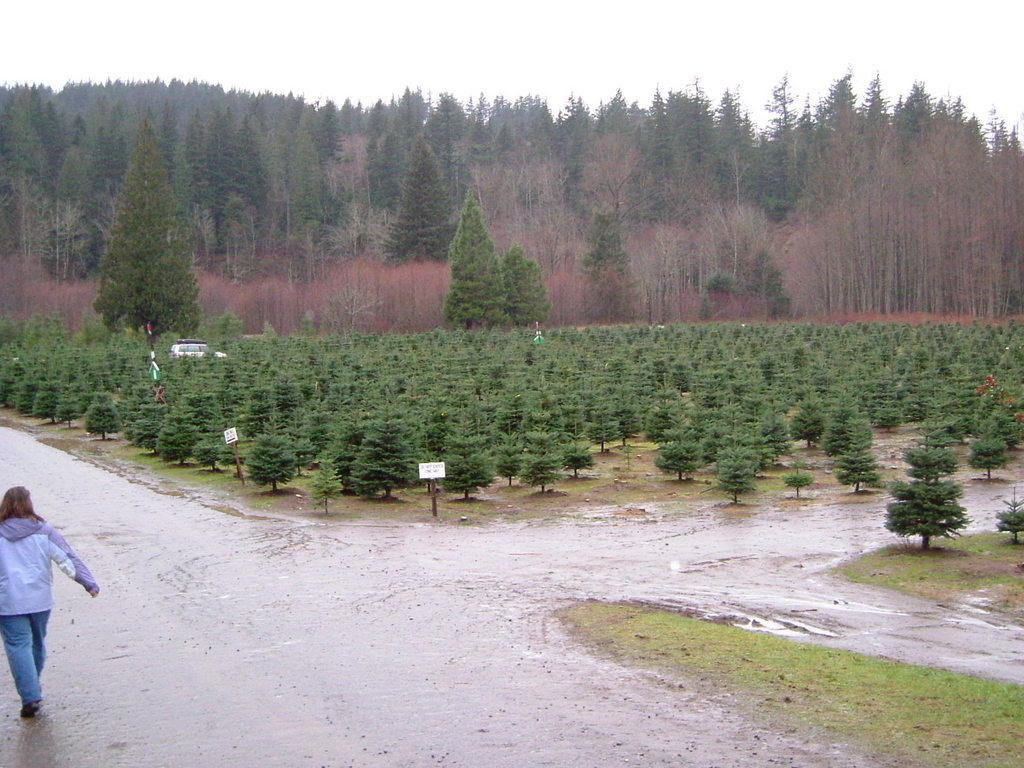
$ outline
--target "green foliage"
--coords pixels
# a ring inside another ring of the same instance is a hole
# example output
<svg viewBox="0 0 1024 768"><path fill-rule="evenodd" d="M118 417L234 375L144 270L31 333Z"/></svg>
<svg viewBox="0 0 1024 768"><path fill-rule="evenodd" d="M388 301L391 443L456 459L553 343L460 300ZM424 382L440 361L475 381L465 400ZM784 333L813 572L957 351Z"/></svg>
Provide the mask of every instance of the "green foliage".
<svg viewBox="0 0 1024 768"><path fill-rule="evenodd" d="M521 246L513 246L502 256L500 264L503 311L508 321L514 326L525 326L544 322L550 310L550 306L541 268L536 260L527 258Z"/></svg>
<svg viewBox="0 0 1024 768"><path fill-rule="evenodd" d="M850 405L843 403L834 408L828 415L822 437L821 446L826 455L834 457L868 447L872 440L872 434L869 422Z"/></svg>
<svg viewBox="0 0 1024 768"><path fill-rule="evenodd" d="M85 428L88 433L101 435L101 439L106 439L108 434L118 432L121 428L122 424L119 410L110 394L101 392L94 395L92 402L85 415Z"/></svg>
<svg viewBox="0 0 1024 768"><path fill-rule="evenodd" d="M315 499L323 501L325 515L328 511L328 501L342 491L342 484L333 465L329 459L321 462L318 470L314 475L310 485L311 496Z"/></svg>
<svg viewBox="0 0 1024 768"><path fill-rule="evenodd" d="M1005 441L996 436L984 436L972 442L968 462L971 467L985 470L987 478L991 479L992 470L1005 466L1009 460L1008 446Z"/></svg>
<svg viewBox="0 0 1024 768"><path fill-rule="evenodd" d="M610 272L624 273L628 266L628 256L623 245L621 221L617 215L610 213L598 213L594 217L588 237L588 249L582 262L584 268L592 278L602 278Z"/></svg>
<svg viewBox="0 0 1024 768"><path fill-rule="evenodd" d="M616 404L609 398L601 400L592 410L586 428L586 433L591 441L598 444L602 453L606 452L606 444L620 436L622 431Z"/></svg>
<svg viewBox="0 0 1024 768"><path fill-rule="evenodd" d="M517 440L506 440L498 446L495 452L495 469L497 474L508 479L509 486L511 486L513 478L518 475L522 465L523 457L523 447Z"/></svg>
<svg viewBox="0 0 1024 768"><path fill-rule="evenodd" d="M53 381L48 381L42 383L35 393L31 414L33 417L46 419L53 423L57 421L56 415L60 396L60 389L58 384Z"/></svg>
<svg viewBox="0 0 1024 768"><path fill-rule="evenodd" d="M660 402L647 412L644 422L644 431L648 439L657 443L665 442L669 433L679 429L682 425L682 419L679 407L674 403Z"/></svg>
<svg viewBox="0 0 1024 768"><path fill-rule="evenodd" d="M199 439L199 431L191 414L186 408L178 407L170 410L163 420L156 442L156 450L164 460L181 463L185 463L193 455L193 451Z"/></svg>
<svg viewBox="0 0 1024 768"><path fill-rule="evenodd" d="M1012 534L1014 545L1019 543L1018 534L1024 530L1024 499L1018 499L1016 495L1016 488L1014 488L1013 496L1012 500L1003 500L1003 503L1007 508L997 514L997 530L1000 532L1008 532Z"/></svg>
<svg viewBox="0 0 1024 768"><path fill-rule="evenodd" d="M588 446L573 443L566 447L563 457L563 468L573 471L573 477L578 477L580 470L595 467L595 459Z"/></svg>
<svg viewBox="0 0 1024 768"><path fill-rule="evenodd" d="M128 420L125 429L125 437L134 445L158 453L159 438L167 411L166 405L154 402L148 402L135 409Z"/></svg>
<svg viewBox="0 0 1024 768"><path fill-rule="evenodd" d="M953 473L956 468L956 458L947 448L923 445L907 450L905 457L910 466L907 473L914 480L908 483L900 481L893 483L890 490L894 500L887 507L886 528L899 536L922 536L922 549L929 549L932 537L953 537L970 522L963 507L955 502L962 494L962 488L953 482L940 479Z"/></svg>
<svg viewBox="0 0 1024 768"><path fill-rule="evenodd" d="M551 484L561 476L560 471L564 463L564 446L560 445L554 435L542 432L530 432L525 437L525 453L523 457L519 476L524 484L534 487L540 487L541 492L545 492Z"/></svg>
<svg viewBox="0 0 1024 768"><path fill-rule="evenodd" d="M72 389L68 388L62 391L59 397L56 409L54 414L56 421L64 423L71 427L72 421L80 417L82 414L79 398Z"/></svg>
<svg viewBox="0 0 1024 768"><path fill-rule="evenodd" d="M737 503L740 495L754 491L756 487L755 479L760 466L760 458L751 450L743 448L727 448L719 452L716 464L716 488L729 495L733 503Z"/></svg>
<svg viewBox="0 0 1024 768"><path fill-rule="evenodd" d="M111 330L126 325L131 328L140 328L151 322L158 333L173 328L188 333L195 328L199 321L198 291L184 224L179 218L168 181L164 162L151 127L145 120L140 127L135 152L118 204L108 246L101 265L101 281L95 307Z"/></svg>
<svg viewBox="0 0 1024 768"><path fill-rule="evenodd" d="M702 447L699 442L688 438L684 433L672 433L673 440L658 446L658 454L654 460L656 467L664 472L677 474L677 480L683 480L685 476L690 475L702 465Z"/></svg>
<svg viewBox="0 0 1024 768"><path fill-rule="evenodd" d="M316 275L327 249L342 258L367 256L378 246L377 223L393 212L404 213L402 181L418 178L416 144L422 133L436 156L438 185L451 203L460 199L471 167L494 191L504 233L515 237L555 222L562 233L597 230L594 211L627 227L614 244L589 250L617 254L630 236L661 229L665 243L644 250L651 295L645 303L653 318L684 295L655 272L654 250L665 247L686 273L686 284L716 272L728 276L735 291L725 298L758 301L735 309L778 317L788 310L780 276L768 257L765 224L784 220L802 202L802 216L792 219L796 233L813 231L820 249L808 304L842 312L966 312L991 316L1018 313L1024 299L1017 262L1006 257L998 243L1013 242L1015 217L978 217L977 290L962 290L957 270L927 268L967 224L970 212L993 196L999 211L1019 208L1020 185L1006 183L1019 159L1018 137L995 117L985 129L954 97L936 101L917 85L907 97L882 99L877 81L859 104L846 75L816 104L806 104L786 86L773 90L769 125L756 128L733 93L714 100L698 88L651 94L649 110L614 97L592 111L577 97L560 110L532 96L461 103L446 93L429 100L419 91L365 105L308 102L296 95L248 94L205 83L71 83L59 91L33 86L0 87L0 164L24 219L4 226L10 253L32 253L50 274L63 281L94 273L105 243L97 215L123 182L139 115L153 115L155 146L172 171L176 204L192 219L194 254L206 265L215 265L236 281L267 270L291 277ZM928 220L883 215L890 210L913 210L935 173L950 181L950 194L966 204L951 208L949 226L937 234ZM694 257L672 241L702 231L711 263L697 270ZM891 176L880 205L868 206L880 168ZM878 268L869 289L858 289L868 259ZM941 130L948 139L945 152L934 152L933 141ZM854 164L851 173L836 173L840 157Z"/></svg>
<svg viewBox="0 0 1024 768"><path fill-rule="evenodd" d="M790 472L783 476L783 481L786 486L794 489L798 498L799 498L800 489L812 484L814 480L812 475L807 472L797 470L797 471Z"/></svg>
<svg viewBox="0 0 1024 768"><path fill-rule="evenodd" d="M221 433L203 435L196 441L191 451L192 456L198 464L208 467L213 472L220 471L218 465L229 464L233 459L233 450L224 441Z"/></svg>
<svg viewBox="0 0 1024 768"><path fill-rule="evenodd" d="M791 437L787 426L783 418L777 414L771 414L762 420L759 429L760 435L766 453L772 461L783 455L788 454L792 448Z"/></svg>
<svg viewBox="0 0 1024 768"><path fill-rule="evenodd" d="M835 463L835 477L841 483L854 486L854 492L859 492L862 485L878 485L881 480L878 470L878 462L869 449L865 448L859 448L839 456Z"/></svg>
<svg viewBox="0 0 1024 768"><path fill-rule="evenodd" d="M451 213L448 195L441 178L436 157L425 139L420 137L413 148L404 182L397 216L392 224L386 250L394 261L419 260L444 260L448 255L448 247L452 240Z"/></svg>
<svg viewBox="0 0 1024 768"><path fill-rule="evenodd" d="M402 421L392 417L372 422L367 427L357 453L351 465L352 487L359 496L372 497L380 494L386 499L391 497L391 490L408 487L418 480L417 470L418 464L411 433Z"/></svg>
<svg viewBox="0 0 1024 768"><path fill-rule="evenodd" d="M445 456L446 476L443 481L444 490L454 493L462 493L467 500L471 492L490 485L494 480L496 473L495 462L487 450L487 438L476 435L468 435L463 433L453 436L449 441Z"/></svg>
<svg viewBox="0 0 1024 768"><path fill-rule="evenodd" d="M246 467L252 480L259 485L271 485L272 491L277 492L279 484L289 482L295 475L296 459L291 447L290 441L286 436L279 434L266 434L259 437L246 455Z"/></svg>
<svg viewBox="0 0 1024 768"><path fill-rule="evenodd" d="M444 317L449 323L469 329L480 326L487 327L501 324L505 319L502 307L503 299L499 261L483 218L483 213L475 193L471 191L467 195L456 232L449 249L449 257L452 277L449 292L445 298Z"/></svg>

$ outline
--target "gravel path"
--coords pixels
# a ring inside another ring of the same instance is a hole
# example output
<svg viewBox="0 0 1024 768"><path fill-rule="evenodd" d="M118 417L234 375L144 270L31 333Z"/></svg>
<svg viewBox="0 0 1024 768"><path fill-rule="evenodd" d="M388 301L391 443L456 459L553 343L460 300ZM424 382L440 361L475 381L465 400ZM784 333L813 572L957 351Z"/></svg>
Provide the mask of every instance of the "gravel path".
<svg viewBox="0 0 1024 768"><path fill-rule="evenodd" d="M665 680L591 656L565 636L551 610L579 598L642 600L718 613L815 642L1024 683L1024 630L980 612L970 614L831 579L823 571L841 559L892 540L880 525L879 505L768 508L740 518L716 506L683 517L665 509L652 522L610 516L576 523L516 523L470 526L292 521L224 514L193 499L162 493L35 441L26 433L0 427L0 486L28 485L41 514L60 528L95 572L105 591L96 601L58 574L58 606L53 615L43 717L23 722L9 680L0 710L0 768L299 767L615 768L619 766L863 768L886 765L810 734L775 731L705 685ZM990 529L1005 486L977 485L965 499L977 526Z"/></svg>

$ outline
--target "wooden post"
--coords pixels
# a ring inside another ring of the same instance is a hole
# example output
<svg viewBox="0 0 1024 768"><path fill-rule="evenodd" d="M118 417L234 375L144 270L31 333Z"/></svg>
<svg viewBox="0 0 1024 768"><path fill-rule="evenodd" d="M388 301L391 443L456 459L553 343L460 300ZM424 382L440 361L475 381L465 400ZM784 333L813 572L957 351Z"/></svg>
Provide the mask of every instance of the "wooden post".
<svg viewBox="0 0 1024 768"><path fill-rule="evenodd" d="M233 443L232 445L234 452L236 467L236 475L243 485L245 484L245 480L241 460L237 443Z"/></svg>
<svg viewBox="0 0 1024 768"><path fill-rule="evenodd" d="M236 428L232 427L224 430L224 439L226 443L232 446L234 454L236 466L236 475L243 485L245 481L238 446L238 434Z"/></svg>
<svg viewBox="0 0 1024 768"><path fill-rule="evenodd" d="M445 466L444 462L428 462L419 464L419 478L428 480L428 492L431 498L431 504L432 516L438 517L437 502L437 478L445 478Z"/></svg>

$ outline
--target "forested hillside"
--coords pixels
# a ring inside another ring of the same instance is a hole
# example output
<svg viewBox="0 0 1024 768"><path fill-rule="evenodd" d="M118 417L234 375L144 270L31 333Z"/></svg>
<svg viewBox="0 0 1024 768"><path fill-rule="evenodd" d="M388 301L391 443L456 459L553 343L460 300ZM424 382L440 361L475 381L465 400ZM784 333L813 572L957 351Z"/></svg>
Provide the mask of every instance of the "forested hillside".
<svg viewBox="0 0 1024 768"><path fill-rule="evenodd" d="M139 123L147 117L157 133L182 213L187 219L206 312L235 312L255 331L267 322L286 332L305 320L325 330L419 329L439 325L448 282L447 249L467 189L477 191L491 235L502 250L517 244L542 266L552 305L551 324L710 318L913 313L998 317L1023 311L1024 161L1017 135L994 115L981 121L955 101L934 98L920 85L904 95L889 95L877 79L860 95L848 74L834 82L827 97L814 105L791 92L784 78L767 98L770 120L759 127L732 92L712 96L695 87L653 95L649 104L628 103L617 93L596 107L575 99L554 108L537 97L458 99L407 91L399 98L374 104L311 104L293 96L228 92L215 85L182 82L71 84L59 91L36 87L0 87L0 259L6 283L0 313L17 316L59 308L74 323L91 305L97 271Z"/></svg>

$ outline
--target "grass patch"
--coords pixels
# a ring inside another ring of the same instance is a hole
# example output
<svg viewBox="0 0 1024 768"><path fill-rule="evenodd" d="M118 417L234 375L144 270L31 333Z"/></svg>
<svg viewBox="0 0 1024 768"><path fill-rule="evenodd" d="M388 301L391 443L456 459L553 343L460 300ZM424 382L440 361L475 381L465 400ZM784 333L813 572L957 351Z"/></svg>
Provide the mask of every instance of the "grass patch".
<svg viewBox="0 0 1024 768"><path fill-rule="evenodd" d="M1016 567L1024 560L1024 545L1014 545L1009 534L987 533L941 540L941 544L928 550L902 545L891 546L863 556L840 567L839 572L852 581L890 588L940 602L983 602L990 608L1024 616L1024 572Z"/></svg>
<svg viewBox="0 0 1024 768"><path fill-rule="evenodd" d="M1023 755L1019 734L1024 724L1024 687L966 676L787 640L645 607L591 602L573 605L560 613L562 620L587 643L612 655L618 661L690 676L749 703L756 715L827 732L865 750L893 757L892 765L917 765L941 768L969 765L990 768L1009 768L1021 765Z"/></svg>

